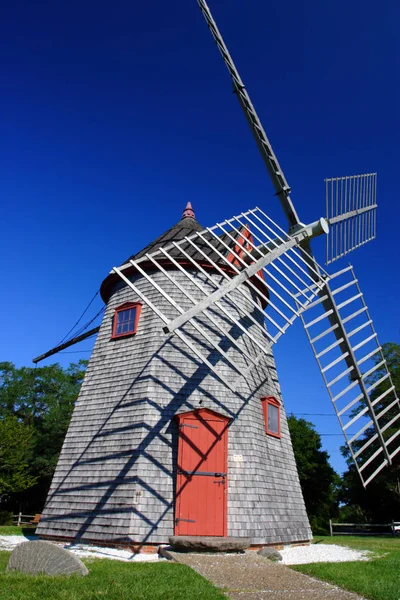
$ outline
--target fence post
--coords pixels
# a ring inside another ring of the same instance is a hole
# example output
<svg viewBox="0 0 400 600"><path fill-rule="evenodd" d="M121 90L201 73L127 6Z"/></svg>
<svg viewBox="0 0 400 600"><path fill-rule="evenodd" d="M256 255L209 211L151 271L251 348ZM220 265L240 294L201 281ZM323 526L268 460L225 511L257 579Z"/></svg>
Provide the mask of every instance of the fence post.
<svg viewBox="0 0 400 600"><path fill-rule="evenodd" d="M17 522L18 528L21 524L21 520L22 514L20 511L18 515L18 520Z"/></svg>
<svg viewBox="0 0 400 600"><path fill-rule="evenodd" d="M330 536L334 536L333 535L332 521L330 518L329 520L329 524Z"/></svg>

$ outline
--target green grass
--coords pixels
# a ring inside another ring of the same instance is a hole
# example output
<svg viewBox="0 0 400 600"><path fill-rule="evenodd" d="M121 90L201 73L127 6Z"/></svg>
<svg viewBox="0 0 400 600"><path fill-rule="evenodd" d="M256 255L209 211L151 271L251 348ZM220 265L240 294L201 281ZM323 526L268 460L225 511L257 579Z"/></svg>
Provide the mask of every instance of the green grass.
<svg viewBox="0 0 400 600"><path fill-rule="evenodd" d="M400 539L398 538L380 536L376 537L335 536L333 537L319 537L315 539L315 543L319 542L343 545L356 549L373 551L376 555L373 559L367 562L325 563L316 563L305 565L299 565L291 568L311 576L330 582L343 588L357 593L371 600L400 600Z"/></svg>
<svg viewBox="0 0 400 600"><path fill-rule="evenodd" d="M2 551L0 555L0 600L187 600L191 599L208 600L226 600L226 596L208 581L185 565L164 562L156 563L138 563L134 564L104 559L84 560L90 572L86 577L74 576L60 576L52 577L44 575L33 576L20 573L4 573L10 553Z"/></svg>
<svg viewBox="0 0 400 600"><path fill-rule="evenodd" d="M30 536L35 534L36 528L35 526L23 526L19 527L15 525L8 526L0 526L0 536L9 535L23 535Z"/></svg>

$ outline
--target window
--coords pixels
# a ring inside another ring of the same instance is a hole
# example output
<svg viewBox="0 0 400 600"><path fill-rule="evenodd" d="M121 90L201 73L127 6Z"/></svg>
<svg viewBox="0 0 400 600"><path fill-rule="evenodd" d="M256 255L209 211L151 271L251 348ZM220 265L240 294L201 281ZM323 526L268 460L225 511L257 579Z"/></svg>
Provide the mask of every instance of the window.
<svg viewBox="0 0 400 600"><path fill-rule="evenodd" d="M248 257L248 253L252 253L251 252L256 244L254 242L253 237L248 226L247 225L241 229L241 235L238 237L236 245L234 246L234 250L228 255L227 260L236 266L241 268L245 265L238 259L244 259ZM262 269L256 274L265 281L263 270Z"/></svg>
<svg viewBox="0 0 400 600"><path fill-rule="evenodd" d="M279 438L281 437L280 432L280 404L276 398L271 396L272 397L265 397L261 399L263 411L265 428L266 433L272 436Z"/></svg>
<svg viewBox="0 0 400 600"><path fill-rule="evenodd" d="M136 333L142 305L139 303L125 303L115 309L112 332L112 338L117 338L135 334Z"/></svg>
<svg viewBox="0 0 400 600"><path fill-rule="evenodd" d="M234 247L234 251L229 254L227 260L233 264L240 267L244 265L238 259L238 257L242 260L245 254L245 250L250 253L254 245L253 238L249 229L246 225L242 230L241 234L237 240L237 242Z"/></svg>

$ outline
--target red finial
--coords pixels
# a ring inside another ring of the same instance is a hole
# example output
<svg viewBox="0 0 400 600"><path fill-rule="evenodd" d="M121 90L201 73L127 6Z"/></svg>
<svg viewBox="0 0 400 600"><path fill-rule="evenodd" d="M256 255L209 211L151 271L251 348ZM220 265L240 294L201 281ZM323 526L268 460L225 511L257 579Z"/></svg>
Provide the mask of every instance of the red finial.
<svg viewBox="0 0 400 600"><path fill-rule="evenodd" d="M191 218L195 219L195 214L192 208L191 202L188 202L182 215L182 219L187 218Z"/></svg>

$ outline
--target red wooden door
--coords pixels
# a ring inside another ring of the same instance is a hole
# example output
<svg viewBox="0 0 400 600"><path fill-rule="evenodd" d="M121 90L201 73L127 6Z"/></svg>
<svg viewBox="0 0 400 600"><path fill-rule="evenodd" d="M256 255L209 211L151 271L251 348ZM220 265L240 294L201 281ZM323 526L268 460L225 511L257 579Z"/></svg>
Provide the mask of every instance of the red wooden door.
<svg viewBox="0 0 400 600"><path fill-rule="evenodd" d="M175 535L214 536L226 536L227 524L227 426L230 419L206 409L195 411L178 416L179 435L178 442L178 461L176 495L175 524Z"/></svg>

